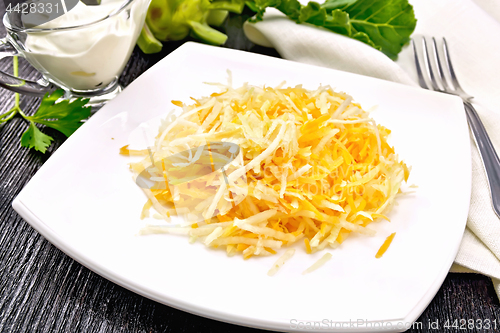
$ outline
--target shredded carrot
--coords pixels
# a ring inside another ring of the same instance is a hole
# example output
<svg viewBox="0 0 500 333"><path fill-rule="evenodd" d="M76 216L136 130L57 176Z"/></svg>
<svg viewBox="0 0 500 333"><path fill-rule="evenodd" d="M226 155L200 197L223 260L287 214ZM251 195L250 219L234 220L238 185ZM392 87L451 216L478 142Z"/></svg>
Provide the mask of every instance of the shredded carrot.
<svg viewBox="0 0 500 333"><path fill-rule="evenodd" d="M126 146L121 147L119 151L120 154L123 155L137 155L141 156L149 154L147 149L139 150L134 150L128 149L129 145L124 145Z"/></svg>
<svg viewBox="0 0 500 333"><path fill-rule="evenodd" d="M270 248L266 247L264 249L269 252L273 254L274 254L278 253L274 250Z"/></svg>
<svg viewBox="0 0 500 333"><path fill-rule="evenodd" d="M237 245L236 249L241 252L247 249L250 245L246 244L243 244L241 243Z"/></svg>
<svg viewBox="0 0 500 333"><path fill-rule="evenodd" d="M311 254L312 252L309 239L305 238L304 240L306 251L306 253Z"/></svg>
<svg viewBox="0 0 500 333"><path fill-rule="evenodd" d="M378 219L386 219L402 183L408 179L410 168L398 158L393 147L386 142L391 131L377 123L348 95L324 85L313 91L301 87L259 87L245 84L238 88L220 84L221 91L202 98L190 98L196 102L190 106L174 99L173 104L183 109L181 116L162 123L155 144L151 146L151 155L140 162L131 164L131 168L137 175L146 170L152 181L164 183L163 188L147 192L153 206L164 217L171 214L181 215L187 220L184 227L189 229L188 235L196 230L196 239L211 247L224 246L229 256L239 251L246 260L253 256L276 254L282 247L291 245L302 239L307 253L323 250L328 245L334 249L353 232L371 236L375 232L367 226ZM220 148L229 143L237 144L238 155L232 160L225 160ZM132 151L126 146L119 151L123 154L148 154L148 150ZM163 162L173 155L178 156L175 161Z"/></svg>
<svg viewBox="0 0 500 333"><path fill-rule="evenodd" d="M372 218L381 218L386 220L390 222L390 219L386 216L382 214L372 214Z"/></svg>
<svg viewBox="0 0 500 333"><path fill-rule="evenodd" d="M392 242L394 237L396 233L395 232L388 236L382 245L379 249L375 256L377 258L381 258L383 255L387 250Z"/></svg>

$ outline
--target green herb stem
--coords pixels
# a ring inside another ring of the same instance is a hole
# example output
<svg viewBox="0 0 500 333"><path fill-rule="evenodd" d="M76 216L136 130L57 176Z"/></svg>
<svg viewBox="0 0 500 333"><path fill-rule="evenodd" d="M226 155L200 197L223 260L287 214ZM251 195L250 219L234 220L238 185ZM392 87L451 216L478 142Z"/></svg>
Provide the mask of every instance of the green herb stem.
<svg viewBox="0 0 500 333"><path fill-rule="evenodd" d="M19 75L19 69L18 56L14 56L13 59L13 72L15 77L18 77ZM20 95L19 93L15 93L15 107L17 107L21 112L20 105ZM22 112L21 113L24 115Z"/></svg>
<svg viewBox="0 0 500 333"><path fill-rule="evenodd" d="M13 118L16 114L18 110L15 107L13 108L7 112L1 115L0 116L0 123L6 122Z"/></svg>
<svg viewBox="0 0 500 333"><path fill-rule="evenodd" d="M86 99L78 98L74 101L64 100L58 103L55 102L64 95L64 90L59 89L50 94L48 93L44 95L39 106L34 115L28 116L23 112L20 106L20 94L15 92L15 104L10 110L3 114L0 114L0 124L8 121L14 117L18 112L29 124L29 128L21 135L21 146L29 148L33 148L38 151L45 153L53 140L51 136L45 134L37 127L35 123L41 124L55 129L61 132L67 136L69 136L80 127L84 123L82 121L90 116L90 107L85 105L90 100ZM18 78L19 70L18 56L13 56L13 75Z"/></svg>
<svg viewBox="0 0 500 333"><path fill-rule="evenodd" d="M23 118L27 119L27 116L26 115L19 106L16 106L17 110L17 111Z"/></svg>
<svg viewBox="0 0 500 333"><path fill-rule="evenodd" d="M26 116L20 107L20 95L19 93L15 93L15 105L10 110L5 113L0 115L0 123L3 123L8 121L14 117L17 113L19 113L24 117L22 118L26 118ZM19 66L18 57L14 55L13 60L13 74L16 78L17 77L19 76Z"/></svg>

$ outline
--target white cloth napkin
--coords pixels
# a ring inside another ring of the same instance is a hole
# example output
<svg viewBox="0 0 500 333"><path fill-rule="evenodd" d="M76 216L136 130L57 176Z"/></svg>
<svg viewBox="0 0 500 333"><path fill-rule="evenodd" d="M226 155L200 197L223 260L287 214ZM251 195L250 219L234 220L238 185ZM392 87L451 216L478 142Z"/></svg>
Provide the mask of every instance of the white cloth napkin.
<svg viewBox="0 0 500 333"><path fill-rule="evenodd" d="M414 35L446 37L457 76L464 90L475 98L473 103L490 135L498 153L500 152L500 1L492 0L411 0L418 21ZM398 60L394 62L381 53L362 43L309 25L294 23L276 10L268 10L263 21L255 24L246 23L244 27L247 37L256 44L274 48L286 59L352 72L411 85L417 85L417 77L411 47L407 46L400 54ZM470 209L465 233L458 253L451 271L472 271L481 273L491 277L495 286L496 292L500 297L500 220L492 210L488 184L480 157L472 138L472 189Z"/></svg>

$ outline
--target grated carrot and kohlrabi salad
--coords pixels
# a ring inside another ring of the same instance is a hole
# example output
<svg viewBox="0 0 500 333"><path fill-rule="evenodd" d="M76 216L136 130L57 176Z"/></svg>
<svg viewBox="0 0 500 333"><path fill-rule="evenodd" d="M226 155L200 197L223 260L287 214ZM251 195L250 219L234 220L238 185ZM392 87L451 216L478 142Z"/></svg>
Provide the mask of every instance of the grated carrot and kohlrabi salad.
<svg viewBox="0 0 500 333"><path fill-rule="evenodd" d="M241 254L245 260L253 256L275 255L280 249L299 243L308 254L339 246L352 232L371 236L376 232L368 226L373 222L387 217L403 182L408 179L409 169L386 141L391 131L378 124L346 93L334 91L330 86L321 86L315 90L308 90L300 86L284 88L284 83L276 87L260 87L247 84L234 89L229 78L228 85L216 84L221 90L206 97L194 98L190 106L178 101L171 102L183 110L181 115L163 123L152 147L141 151L132 151L124 147L121 153L145 155L144 161L129 164L136 175L147 172L160 186L143 189L148 199L140 216L148 217L150 208L156 209L156 216L169 221L182 214L182 223L172 226L147 226L141 233L174 233L188 236L191 242L199 241L210 247L224 248L228 255ZM213 172L214 159L221 158L213 147L225 142L239 145L239 155L223 169ZM201 177L188 177L184 183L168 179L177 172L176 179L182 179L182 171L186 174L200 172ZM292 247L275 264L276 269L294 254ZM180 156L178 160L165 162L168 156ZM331 255L326 254L320 261L327 261ZM202 150L202 146L211 148Z"/></svg>

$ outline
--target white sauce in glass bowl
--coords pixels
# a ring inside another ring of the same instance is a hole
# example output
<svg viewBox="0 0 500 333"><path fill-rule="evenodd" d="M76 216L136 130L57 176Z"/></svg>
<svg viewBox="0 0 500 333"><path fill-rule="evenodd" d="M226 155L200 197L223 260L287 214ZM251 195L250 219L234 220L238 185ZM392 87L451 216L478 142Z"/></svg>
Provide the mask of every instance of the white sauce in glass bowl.
<svg viewBox="0 0 500 333"><path fill-rule="evenodd" d="M34 32L29 33L25 44L27 49L24 54L34 66L57 84L73 90L93 90L103 88L121 74L131 54L144 23L145 17L150 0L136 0L126 9L114 17L106 19L102 22L82 28L38 33ZM100 6L88 6L80 2L69 12L53 20L37 27L44 29L82 25L96 21L105 17L121 6L125 2L122 0L103 0Z"/></svg>

